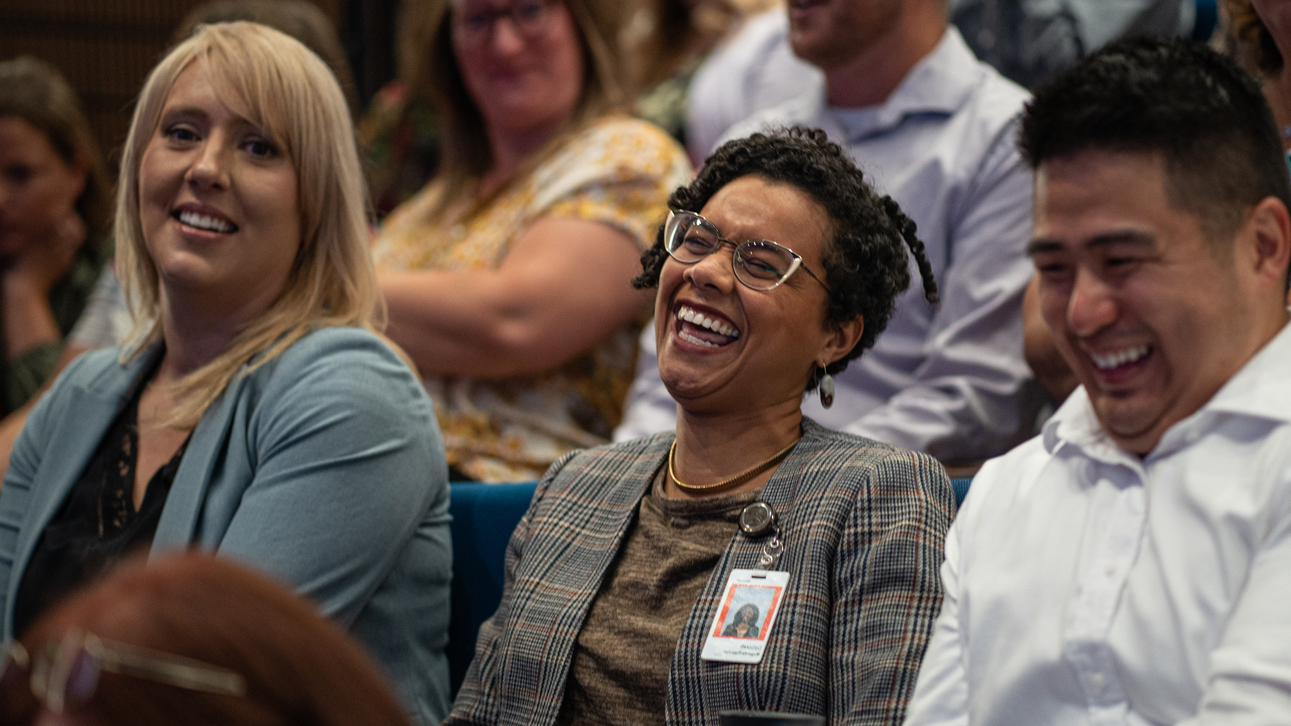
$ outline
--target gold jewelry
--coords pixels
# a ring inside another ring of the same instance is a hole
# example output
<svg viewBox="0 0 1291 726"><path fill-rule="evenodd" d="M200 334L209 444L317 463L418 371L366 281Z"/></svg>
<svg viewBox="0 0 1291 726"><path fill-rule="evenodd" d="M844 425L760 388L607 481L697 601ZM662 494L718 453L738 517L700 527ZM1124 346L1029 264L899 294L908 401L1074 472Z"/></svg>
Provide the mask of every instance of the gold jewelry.
<svg viewBox="0 0 1291 726"><path fill-rule="evenodd" d="M674 465L676 442L675 438L670 448L668 460L668 474L677 487L683 491L691 493L719 493L744 483L771 468L783 460L802 438L800 438L768 459L730 478L714 484L704 485L695 485L687 484L679 480L675 472Z"/></svg>

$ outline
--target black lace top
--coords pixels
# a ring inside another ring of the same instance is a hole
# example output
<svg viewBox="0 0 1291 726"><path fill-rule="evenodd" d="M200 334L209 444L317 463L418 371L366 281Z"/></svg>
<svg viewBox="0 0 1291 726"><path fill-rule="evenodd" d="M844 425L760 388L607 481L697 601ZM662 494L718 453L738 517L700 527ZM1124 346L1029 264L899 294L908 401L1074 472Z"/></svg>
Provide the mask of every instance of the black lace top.
<svg viewBox="0 0 1291 726"><path fill-rule="evenodd" d="M14 631L18 637L43 614L72 592L93 580L126 555L150 546L154 536L173 480L189 441L185 440L171 459L156 472L149 481L141 507L136 511L133 498L138 442L138 404L145 384L156 370L154 365L135 386L126 405L102 439L96 451L60 509L43 531L23 574L15 602Z"/></svg>

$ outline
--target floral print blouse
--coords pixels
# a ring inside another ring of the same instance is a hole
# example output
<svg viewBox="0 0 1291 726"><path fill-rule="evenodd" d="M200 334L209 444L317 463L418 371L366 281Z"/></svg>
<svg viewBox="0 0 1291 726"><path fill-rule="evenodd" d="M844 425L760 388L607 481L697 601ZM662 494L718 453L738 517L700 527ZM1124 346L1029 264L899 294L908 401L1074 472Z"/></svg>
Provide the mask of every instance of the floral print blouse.
<svg viewBox="0 0 1291 726"><path fill-rule="evenodd" d="M476 270L498 268L515 238L537 220L548 216L601 222L623 232L644 250L667 214L666 198L678 186L688 182L692 173L683 149L661 129L644 122L615 114L590 123L533 169L527 178L515 181L482 206L469 200L436 217L434 211L442 183L435 181L388 215L373 247L377 266L386 270ZM436 406L450 465L474 479L490 482L536 480L555 459L572 449L605 443L621 417L623 401L633 378L639 332L648 314L645 310L640 318L559 368L505 379L476 380L465 376L427 377L424 382Z"/></svg>

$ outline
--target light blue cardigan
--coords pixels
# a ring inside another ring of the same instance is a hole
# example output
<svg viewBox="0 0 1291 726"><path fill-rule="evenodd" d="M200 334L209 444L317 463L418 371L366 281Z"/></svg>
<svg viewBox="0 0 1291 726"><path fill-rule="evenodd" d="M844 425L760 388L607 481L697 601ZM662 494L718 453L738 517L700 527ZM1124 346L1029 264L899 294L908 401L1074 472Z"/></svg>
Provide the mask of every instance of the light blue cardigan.
<svg viewBox="0 0 1291 726"><path fill-rule="evenodd" d="M196 547L248 563L275 576L318 603L322 612L350 630L385 668L422 724L440 723L449 706L448 666L444 653L450 609L451 549L445 455L431 403L416 377L385 343L368 331L351 328L323 328L302 338L275 360L234 380L198 423L168 495L150 554ZM12 637L14 597L40 533L58 510L122 406L126 394L157 349L119 365L117 348L87 354L75 361L33 411L17 441L0 496L0 593L5 637Z"/></svg>

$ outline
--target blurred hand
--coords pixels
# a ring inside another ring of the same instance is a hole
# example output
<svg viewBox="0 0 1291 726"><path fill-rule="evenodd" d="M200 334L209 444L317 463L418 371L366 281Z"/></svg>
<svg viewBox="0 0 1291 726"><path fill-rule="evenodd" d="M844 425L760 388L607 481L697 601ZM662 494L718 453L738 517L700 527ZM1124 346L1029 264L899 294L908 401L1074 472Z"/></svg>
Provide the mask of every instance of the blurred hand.
<svg viewBox="0 0 1291 726"><path fill-rule="evenodd" d="M72 267L77 252L85 242L88 233L86 225L74 210L69 210L43 240L33 240L8 262L3 271L3 281L6 288L19 287L43 298L47 298L52 288Z"/></svg>

